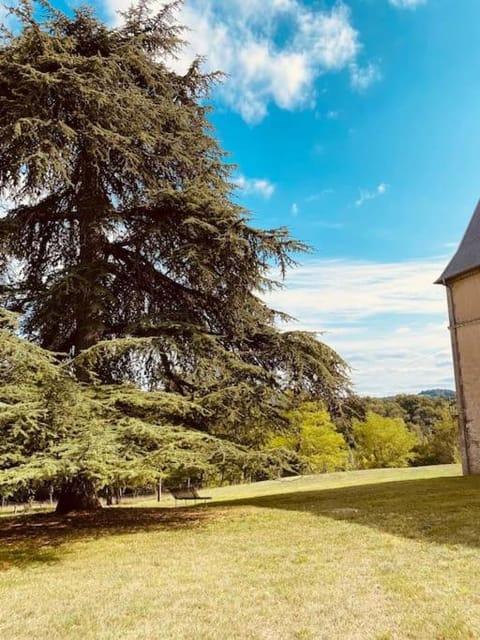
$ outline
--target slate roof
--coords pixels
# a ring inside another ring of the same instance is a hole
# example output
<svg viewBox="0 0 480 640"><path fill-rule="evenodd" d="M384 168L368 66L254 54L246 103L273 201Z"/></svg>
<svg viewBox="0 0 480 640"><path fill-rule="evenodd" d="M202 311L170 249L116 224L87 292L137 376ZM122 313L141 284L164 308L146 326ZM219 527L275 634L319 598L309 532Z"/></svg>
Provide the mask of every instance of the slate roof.
<svg viewBox="0 0 480 640"><path fill-rule="evenodd" d="M468 227L456 253L440 277L434 284L445 284L449 281L457 277L473 270L480 269L480 202L479 202Z"/></svg>

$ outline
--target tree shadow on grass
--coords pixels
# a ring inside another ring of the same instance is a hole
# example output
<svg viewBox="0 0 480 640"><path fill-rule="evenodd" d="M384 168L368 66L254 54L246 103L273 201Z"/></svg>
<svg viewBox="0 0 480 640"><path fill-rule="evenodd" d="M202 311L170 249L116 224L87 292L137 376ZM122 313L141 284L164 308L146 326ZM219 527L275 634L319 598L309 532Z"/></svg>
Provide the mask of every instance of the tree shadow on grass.
<svg viewBox="0 0 480 640"><path fill-rule="evenodd" d="M399 481L312 491L306 491L231 501L222 505L241 505L306 512L341 521L347 521L409 539L448 545L461 545L475 548L480 547L480 476L471 476Z"/></svg>
<svg viewBox="0 0 480 640"><path fill-rule="evenodd" d="M80 540L90 540L103 537L157 530L177 530L199 526L207 519L215 518L215 513L201 506L190 508L124 508L118 507L90 513L83 513L67 516L58 516L52 513L25 515L0 519L0 572L15 567L24 567L36 563L51 563L59 561L64 554L68 544Z"/></svg>
<svg viewBox="0 0 480 640"><path fill-rule="evenodd" d="M69 544L79 540L90 540L102 537L151 531L190 529L201 525L206 521L219 516L219 510L225 511L230 506L247 506L305 512L340 521L347 521L405 538L447 545L461 545L475 548L480 547L480 476L397 481L312 491L302 491L215 503L210 506L172 508L140 508L134 507L105 509L99 512L80 514L73 516L57 516L52 513L0 518L0 572L15 567L25 567L35 563L57 563L67 551Z"/></svg>

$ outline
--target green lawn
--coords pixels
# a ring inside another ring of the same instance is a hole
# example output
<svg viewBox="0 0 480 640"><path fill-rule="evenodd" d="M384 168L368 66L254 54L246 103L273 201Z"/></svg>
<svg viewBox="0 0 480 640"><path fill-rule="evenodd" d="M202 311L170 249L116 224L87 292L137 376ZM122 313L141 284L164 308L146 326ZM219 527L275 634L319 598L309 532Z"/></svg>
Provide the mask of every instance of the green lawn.
<svg viewBox="0 0 480 640"><path fill-rule="evenodd" d="M58 518L49 513L0 519L0 640L84 639L89 640L231 640L280 639L380 640L409 638L431 640L480 638L480 477L462 478L458 466L415 469L354 472L218 489L208 493L216 499L207 507L159 508L152 502L133 507L107 509L95 516Z"/></svg>

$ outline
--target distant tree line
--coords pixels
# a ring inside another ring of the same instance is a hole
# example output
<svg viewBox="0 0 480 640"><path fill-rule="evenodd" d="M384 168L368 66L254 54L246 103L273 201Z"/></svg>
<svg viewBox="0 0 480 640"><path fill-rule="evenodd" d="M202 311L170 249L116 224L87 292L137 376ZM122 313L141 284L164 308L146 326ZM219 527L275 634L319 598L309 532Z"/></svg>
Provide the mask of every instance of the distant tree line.
<svg viewBox="0 0 480 640"><path fill-rule="evenodd" d="M289 428L281 435L273 434L268 446L273 450L283 449L287 453L297 455L297 468L310 473L357 469L383 468L459 463L458 426L454 397L403 394L386 399L352 396L343 403L341 411L338 415L330 415L321 403L307 403L289 413Z"/></svg>

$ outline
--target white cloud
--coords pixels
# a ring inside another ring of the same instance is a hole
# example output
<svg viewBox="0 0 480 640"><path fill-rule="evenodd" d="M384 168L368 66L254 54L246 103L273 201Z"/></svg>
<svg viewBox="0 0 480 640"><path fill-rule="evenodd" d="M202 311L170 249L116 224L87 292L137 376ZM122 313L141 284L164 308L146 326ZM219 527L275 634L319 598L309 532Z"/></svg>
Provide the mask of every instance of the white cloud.
<svg viewBox="0 0 480 640"><path fill-rule="evenodd" d="M380 71L376 65L369 63L365 67L361 67L355 62L349 65L351 86L358 91L364 91L375 82L381 79Z"/></svg>
<svg viewBox="0 0 480 640"><path fill-rule="evenodd" d="M360 190L359 198L355 202L355 206L359 207L363 206L366 202L374 199L385 194L390 186L383 182L382 182L372 191L361 189Z"/></svg>
<svg viewBox="0 0 480 640"><path fill-rule="evenodd" d="M353 369L353 378L360 393L382 396L400 393L416 393L425 389L439 387L454 388L453 374L447 325L446 321L439 324L418 322L411 325L408 332L399 333L382 330L369 331L366 336L338 338L325 336L326 340L344 356Z"/></svg>
<svg viewBox="0 0 480 640"><path fill-rule="evenodd" d="M268 200L273 194L276 186L266 179L248 178L241 174L233 179L234 184L246 195L258 195Z"/></svg>
<svg viewBox="0 0 480 640"><path fill-rule="evenodd" d="M249 123L259 123L267 114L270 103L282 109L292 110L315 105L315 81L321 74L350 70L352 84L355 88L366 87L372 75L371 64L362 70L358 65L361 44L358 31L352 26L350 10L340 1L330 9L321 9L308 4L303 0L211 0L187 0L179 12L179 22L190 28L184 37L190 42L171 65L179 72L184 72L194 57L200 55L206 58L206 71L220 70L228 74L224 83L217 89L219 97L233 110L237 112ZM130 5L130 0L104 0L112 15Z"/></svg>
<svg viewBox="0 0 480 640"><path fill-rule="evenodd" d="M325 332L322 339L338 351L353 366L353 379L359 392L380 395L402 392L416 392L426 388L441 386L453 387L453 383L445 292L442 287L432 284L444 268L447 258L433 258L406 262L388 262L380 263L344 260L324 260L312 262L294 270L288 278L286 289L271 292L265 299L274 308L287 312L298 320L288 328L299 328L316 332Z"/></svg>
<svg viewBox="0 0 480 640"><path fill-rule="evenodd" d="M294 45L298 50L311 57L312 61L325 70L339 70L345 67L355 59L360 50L359 35L350 23L350 11L346 5L338 4L330 11L316 11L309 9L303 4L296 2L295 10L297 21L297 31L295 36Z"/></svg>
<svg viewBox="0 0 480 640"><path fill-rule="evenodd" d="M294 216L298 216L299 212L299 207L297 203L293 203L291 207L291 214Z"/></svg>
<svg viewBox="0 0 480 640"><path fill-rule="evenodd" d="M390 4L395 7L405 9L413 9L421 5L426 4L427 0L389 0Z"/></svg>
<svg viewBox="0 0 480 640"><path fill-rule="evenodd" d="M270 297L275 304L293 303L304 319L311 309L317 310L316 298L319 300L318 307L324 312L334 315L338 322L363 320L377 314L438 314L444 311L444 297L441 287L432 285L444 268L447 258L405 262L381 263L363 261L331 260L313 261L292 271L289 276L287 289L273 292Z"/></svg>

